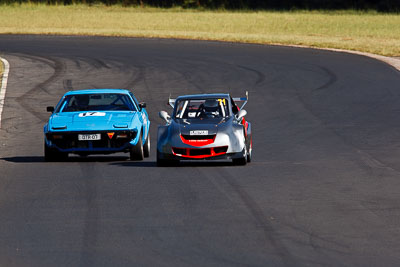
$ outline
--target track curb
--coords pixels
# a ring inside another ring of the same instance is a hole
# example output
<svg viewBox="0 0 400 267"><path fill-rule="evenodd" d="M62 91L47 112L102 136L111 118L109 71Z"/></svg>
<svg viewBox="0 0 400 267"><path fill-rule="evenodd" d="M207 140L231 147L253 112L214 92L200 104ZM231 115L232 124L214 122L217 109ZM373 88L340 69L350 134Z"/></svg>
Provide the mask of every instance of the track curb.
<svg viewBox="0 0 400 267"><path fill-rule="evenodd" d="M384 62L390 65L396 69L398 71L400 71L400 59L395 58L391 57L383 56L370 53L355 51L346 50L338 49L330 49L328 50L339 52L351 53L353 54L365 56L379 60Z"/></svg>
<svg viewBox="0 0 400 267"><path fill-rule="evenodd" d="M386 63L390 65L398 71L400 71L400 57L391 57L379 55L371 53L364 52L352 50L339 49L331 48L323 48L307 46L299 45L279 45L282 46L304 48L320 50L336 52L353 54L358 55L369 57Z"/></svg>
<svg viewBox="0 0 400 267"><path fill-rule="evenodd" d="M4 65L4 69L3 74L1 78L0 97L0 130L1 128L1 122L3 108L5 100L6 88L7 88L8 76L10 68L10 66L9 62L5 59L1 57L0 58L1 61Z"/></svg>

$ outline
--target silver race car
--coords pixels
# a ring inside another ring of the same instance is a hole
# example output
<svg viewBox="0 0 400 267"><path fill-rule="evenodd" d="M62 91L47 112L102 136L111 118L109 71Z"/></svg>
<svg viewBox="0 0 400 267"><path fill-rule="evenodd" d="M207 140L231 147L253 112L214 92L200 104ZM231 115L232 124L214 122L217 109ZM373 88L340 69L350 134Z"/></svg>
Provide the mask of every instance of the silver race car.
<svg viewBox="0 0 400 267"><path fill-rule="evenodd" d="M160 117L165 120L166 124L158 127L157 152L157 165L162 166L175 164L182 160L217 159L231 159L235 165L243 165L251 161L252 149L252 141L251 124L243 118L247 113L243 108L248 100L248 94L246 91L246 97L240 98L233 98L228 94L207 94L189 95L181 96L175 99L169 99L169 103L173 109L172 117L165 110L159 113ZM236 104L238 101L243 103L240 108Z"/></svg>

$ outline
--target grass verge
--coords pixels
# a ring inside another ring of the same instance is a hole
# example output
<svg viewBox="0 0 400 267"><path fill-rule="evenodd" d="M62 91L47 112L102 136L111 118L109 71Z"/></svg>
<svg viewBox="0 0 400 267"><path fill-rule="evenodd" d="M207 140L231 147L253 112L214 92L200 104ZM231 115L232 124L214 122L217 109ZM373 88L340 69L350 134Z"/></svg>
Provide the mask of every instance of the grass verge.
<svg viewBox="0 0 400 267"><path fill-rule="evenodd" d="M302 45L321 48L334 48L360 51L389 56L400 56L400 14L384 14L373 12L339 11L332 12L318 11L299 11L287 12L265 11L254 12L244 11L240 12L183 10L178 8L170 9L142 8L136 7L71 5L73 6L52 6L29 4L0 6L0 34L41 34L86 35L140 37L177 38L207 40L215 40L250 43L294 45Z"/></svg>

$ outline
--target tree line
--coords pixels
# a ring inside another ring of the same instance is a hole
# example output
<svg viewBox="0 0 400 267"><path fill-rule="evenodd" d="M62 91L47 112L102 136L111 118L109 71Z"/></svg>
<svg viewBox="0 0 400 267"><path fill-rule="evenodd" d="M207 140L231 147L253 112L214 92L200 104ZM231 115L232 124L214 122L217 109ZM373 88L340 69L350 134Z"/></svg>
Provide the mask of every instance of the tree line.
<svg viewBox="0 0 400 267"><path fill-rule="evenodd" d="M291 10L295 9L316 10L341 10L345 9L366 10L374 10L386 12L400 12L400 0L0 0L3 3L21 3L28 2L54 4L64 4L66 5L76 3L91 4L102 3L108 5L141 6L164 7L164 8L175 7L192 8L221 9L238 10L242 9L257 10Z"/></svg>

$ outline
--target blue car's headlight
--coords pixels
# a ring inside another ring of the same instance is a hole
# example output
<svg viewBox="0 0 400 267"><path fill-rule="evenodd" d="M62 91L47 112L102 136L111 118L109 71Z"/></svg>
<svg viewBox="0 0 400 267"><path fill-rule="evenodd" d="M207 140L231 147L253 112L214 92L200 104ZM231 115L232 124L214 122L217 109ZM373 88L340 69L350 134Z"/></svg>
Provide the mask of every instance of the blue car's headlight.
<svg viewBox="0 0 400 267"><path fill-rule="evenodd" d="M65 137L61 134L59 134L47 133L46 136L47 139L50 140L59 140L64 138Z"/></svg>

